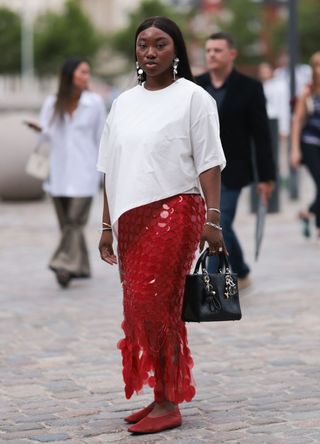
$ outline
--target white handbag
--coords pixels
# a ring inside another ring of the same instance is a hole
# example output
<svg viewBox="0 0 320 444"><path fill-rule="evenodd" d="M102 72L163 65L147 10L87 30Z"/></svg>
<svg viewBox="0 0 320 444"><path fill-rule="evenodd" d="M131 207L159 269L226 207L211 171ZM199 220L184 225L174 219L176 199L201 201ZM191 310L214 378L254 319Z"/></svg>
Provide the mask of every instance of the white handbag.
<svg viewBox="0 0 320 444"><path fill-rule="evenodd" d="M35 178L41 180L46 180L49 175L49 159L48 152L42 148L42 144L43 143L39 142L30 156L27 162L25 169L26 173Z"/></svg>

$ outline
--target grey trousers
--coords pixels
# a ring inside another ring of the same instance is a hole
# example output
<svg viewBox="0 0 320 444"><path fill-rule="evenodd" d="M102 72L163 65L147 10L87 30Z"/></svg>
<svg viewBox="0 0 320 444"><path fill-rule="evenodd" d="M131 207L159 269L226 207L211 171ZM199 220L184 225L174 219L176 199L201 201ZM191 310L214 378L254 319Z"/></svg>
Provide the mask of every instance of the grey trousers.
<svg viewBox="0 0 320 444"><path fill-rule="evenodd" d="M61 240L49 264L50 268L55 271L59 269L66 270L74 277L90 277L90 267L87 247L84 236L83 229L88 220L90 208L92 201L92 197L82 197L78 198L62 197L53 197L53 201L60 227L61 233Z"/></svg>

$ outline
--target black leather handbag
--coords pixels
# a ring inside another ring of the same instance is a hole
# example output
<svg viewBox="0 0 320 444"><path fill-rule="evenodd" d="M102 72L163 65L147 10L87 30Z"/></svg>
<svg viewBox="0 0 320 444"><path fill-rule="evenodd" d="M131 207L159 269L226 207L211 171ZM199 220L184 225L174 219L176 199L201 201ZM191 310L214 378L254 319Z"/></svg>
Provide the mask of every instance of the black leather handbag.
<svg viewBox="0 0 320 444"><path fill-rule="evenodd" d="M242 319L236 273L231 273L229 263L227 257L223 254L219 254L219 265L216 273L208 274L206 267L206 261L208 254L208 249L206 249L199 258L196 264L193 274L187 275L186 279L183 305L182 312L182 320L189 322L226 321Z"/></svg>

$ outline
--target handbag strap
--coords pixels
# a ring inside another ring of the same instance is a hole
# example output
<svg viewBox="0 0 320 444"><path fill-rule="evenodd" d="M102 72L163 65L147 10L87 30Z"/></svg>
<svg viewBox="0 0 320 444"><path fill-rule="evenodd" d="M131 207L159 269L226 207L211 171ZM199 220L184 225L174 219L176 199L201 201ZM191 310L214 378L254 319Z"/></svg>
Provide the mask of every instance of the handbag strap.
<svg viewBox="0 0 320 444"><path fill-rule="evenodd" d="M197 262L195 267L194 274L198 274L201 265L202 276L203 282L205 286L207 293L211 299L210 300L210 304L216 309L221 309L221 305L219 300L217 299L216 294L213 283L206 269L206 260L209 254L209 249L207 248L200 256ZM225 274L225 282L224 295L226 299L235 295L238 290L236 282L232 277L229 262L226 255L220 252L219 257L218 273Z"/></svg>
<svg viewBox="0 0 320 444"><path fill-rule="evenodd" d="M40 141L42 140L38 141L33 150L34 153L39 153L41 149L42 145L42 141Z"/></svg>
<svg viewBox="0 0 320 444"><path fill-rule="evenodd" d="M44 152L46 151L42 149L45 144L46 140L46 136L42 133L37 137L37 142L33 150L34 153L39 153L40 151L44 151Z"/></svg>
<svg viewBox="0 0 320 444"><path fill-rule="evenodd" d="M204 250L204 251L199 257L195 266L194 273L194 274L198 274L201 266L201 271L203 271L203 269L206 269L206 261L209 254L209 250L208 248ZM226 273L230 273L230 267L229 262L226 255L223 253L219 253L218 257L219 259L218 269L217 271L222 274L225 270Z"/></svg>

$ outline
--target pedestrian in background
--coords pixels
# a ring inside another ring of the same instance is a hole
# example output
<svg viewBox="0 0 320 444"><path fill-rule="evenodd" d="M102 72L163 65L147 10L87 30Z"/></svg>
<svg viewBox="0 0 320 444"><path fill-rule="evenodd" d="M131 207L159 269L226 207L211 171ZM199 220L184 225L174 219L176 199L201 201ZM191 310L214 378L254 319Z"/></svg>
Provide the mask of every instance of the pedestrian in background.
<svg viewBox="0 0 320 444"><path fill-rule="evenodd" d="M29 126L41 133L41 137L49 142L50 150L50 172L48 181L43 186L52 198L61 231L61 240L48 266L55 272L57 280L62 287L66 287L72 278L90 278L90 267L88 253L83 231L88 219L92 199L99 189L100 176L96 169L96 165L99 143L106 116L105 108L102 98L93 92L89 91L90 67L87 60L78 57L74 57L67 60L62 66L57 94L47 97L40 114L40 126L29 121Z"/></svg>
<svg viewBox="0 0 320 444"><path fill-rule="evenodd" d="M272 128L275 128L273 121L277 122L279 154L280 155L279 164L279 169L281 174L281 178L286 184L289 173L288 144L288 138L290 130L290 99L289 95L288 84L284 77L279 76L277 77L274 76L274 70L270 63L266 62L261 62L258 67L258 77L262 84L266 100L266 106L268 118L272 121Z"/></svg>
<svg viewBox="0 0 320 444"><path fill-rule="evenodd" d="M254 155L256 163L258 179L257 191L266 204L269 199L275 178L275 172L264 93L261 83L237 71L234 67L234 61L237 55L237 51L232 37L226 33L221 32L210 35L206 43L206 60L208 71L195 79L216 101L219 113L222 145L226 156L227 165L222 174L221 201L221 223L226 246L229 253L229 260L233 271L237 273L239 278L239 288L243 289L249 286L251 282L249 275L250 269L245 261L242 249L233 227L239 198L243 187L253 182L255 177L252 157L252 147L254 151ZM209 258L209 265L210 272L216 267L216 258Z"/></svg>
<svg viewBox="0 0 320 444"><path fill-rule="evenodd" d="M290 76L289 59L289 55L287 51L282 51L279 57L277 62L277 66L274 71L274 78L277 80L281 80L287 87L287 91L289 97L290 95L289 87L290 85ZM296 64L294 70L295 75L296 93L298 96L301 95L306 85L310 84L311 78L311 67L307 64Z"/></svg>
<svg viewBox="0 0 320 444"><path fill-rule="evenodd" d="M266 100L266 108L269 119L278 119L278 128L281 138L286 140L289 134L290 114L290 100L287 85L283 79L274 77L274 71L271 65L266 62L264 62L258 65L258 77L262 84Z"/></svg>
<svg viewBox="0 0 320 444"><path fill-rule="evenodd" d="M113 232L118 238L118 254L124 299L124 321L122 325L126 337L119 342L123 360L123 373L126 397L130 398L134 392L139 393L145 383L154 389L154 403L124 419L129 423L137 423L128 429L133 433L152 433L179 426L182 422L178 404L192 399L196 393L191 372L192 360L187 343L186 327L181 317L185 278L191 267L199 241L201 250L207 241L211 255L225 250L219 222L220 209L220 171L226 163L220 140L218 116L215 103L209 95L193 81L183 37L177 25L165 16L146 19L137 29L135 39L137 70L139 85L121 94L114 102L105 127L101 143L98 165L99 170L105 173L105 191L103 218L103 231L99 247L102 259L110 264L118 263L113 248ZM207 212L200 191L200 183L204 195Z"/></svg>
<svg viewBox="0 0 320 444"><path fill-rule="evenodd" d="M310 85L306 87L303 93L298 99L293 117L291 161L293 168L298 168L301 162L307 167L316 187L316 198L307 211L301 211L300 218L304 224L303 230L306 237L310 236L309 222L312 215L314 215L317 229L317 234L320 239L320 51L312 55L310 62L312 70L312 81Z"/></svg>

